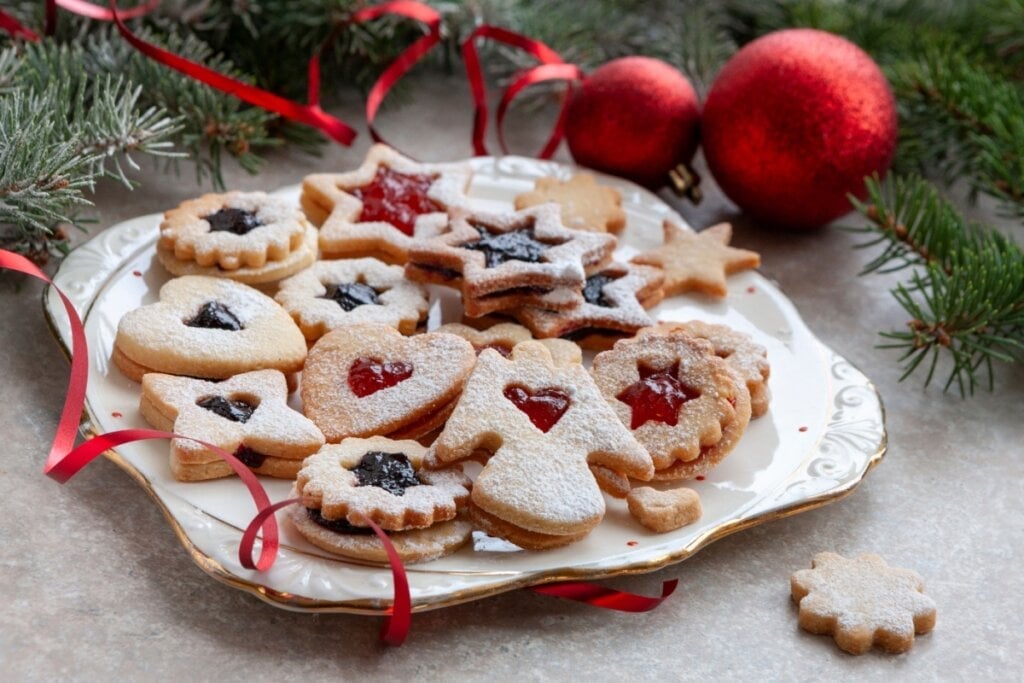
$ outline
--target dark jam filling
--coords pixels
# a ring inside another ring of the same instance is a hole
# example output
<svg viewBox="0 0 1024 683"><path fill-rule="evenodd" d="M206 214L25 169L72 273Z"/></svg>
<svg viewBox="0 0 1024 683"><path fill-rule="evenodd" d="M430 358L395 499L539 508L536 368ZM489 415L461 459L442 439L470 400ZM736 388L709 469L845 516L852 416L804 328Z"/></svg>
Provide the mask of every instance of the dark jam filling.
<svg viewBox="0 0 1024 683"><path fill-rule="evenodd" d="M678 378L680 364L677 360L669 369L654 369L641 362L638 366L640 380L619 393L616 398L630 406L632 411L631 429L637 429L648 421L657 421L674 427L678 422L678 415L683 404L700 396L700 392L685 385Z"/></svg>
<svg viewBox="0 0 1024 683"><path fill-rule="evenodd" d="M350 311L360 306L367 305L379 305L378 291L364 283L353 282L327 285L325 295L318 298L333 300L345 311Z"/></svg>
<svg viewBox="0 0 1024 683"><path fill-rule="evenodd" d="M486 268L492 268L511 260L532 263L536 263L540 261L542 255L551 245L535 240L533 227L500 233L488 231L485 226L473 225L480 235L479 240L462 244L463 248L482 252L485 257Z"/></svg>
<svg viewBox="0 0 1024 683"><path fill-rule="evenodd" d="M350 469L356 476L359 486L373 486L383 489L396 496L403 496L407 488L420 485L412 465L406 455L399 453L388 453L372 451L366 453L356 467Z"/></svg>
<svg viewBox="0 0 1024 683"><path fill-rule="evenodd" d="M578 342L588 337L596 335L612 340L624 339L633 336L628 333L618 330L595 327L583 327L561 335L561 338L571 341Z"/></svg>
<svg viewBox="0 0 1024 683"><path fill-rule="evenodd" d="M363 357L355 360L349 368L348 384L353 393L360 398L368 396L379 391L396 385L412 376L414 369L413 365L402 361L391 361L383 362L376 359Z"/></svg>
<svg viewBox="0 0 1024 683"><path fill-rule="evenodd" d="M548 432L561 418L570 405L570 397L558 388L546 388L534 391L520 385L510 385L504 391L504 396L514 404L520 410L527 415L533 424L544 433Z"/></svg>
<svg viewBox="0 0 1024 683"><path fill-rule="evenodd" d="M477 297L482 300L491 299L495 299L500 297L528 295L533 296L541 296L551 292L553 288L538 286L522 286L496 291Z"/></svg>
<svg viewBox="0 0 1024 683"><path fill-rule="evenodd" d="M185 322L186 326L199 328L218 329L230 331L238 331L243 329L239 319L225 306L217 302L208 302L203 304L195 316L191 319Z"/></svg>
<svg viewBox="0 0 1024 683"><path fill-rule="evenodd" d="M614 277L601 273L599 273L587 278L582 293L584 298L587 303L603 307L610 308L616 305L604 295L603 288L608 284L619 278Z"/></svg>
<svg viewBox="0 0 1024 683"><path fill-rule="evenodd" d="M362 201L362 208L358 221L363 222L383 221L389 223L407 235L412 236L416 220L419 215L441 211L442 207L428 197L428 192L437 176L426 174L402 174L380 165L373 179L368 185L350 191Z"/></svg>
<svg viewBox="0 0 1024 683"><path fill-rule="evenodd" d="M462 277L462 274L457 270L440 266L427 265L421 264L414 264L416 269L426 272L434 274L445 280L456 280Z"/></svg>
<svg viewBox="0 0 1024 683"><path fill-rule="evenodd" d="M319 509L307 508L307 512L309 519L318 525L333 532L344 534L363 535L371 535L375 532L369 527L361 527L352 525L344 518L336 520L329 520L323 517Z"/></svg>
<svg viewBox="0 0 1024 683"><path fill-rule="evenodd" d="M249 468L256 468L262 466L267 456L263 454L251 449L243 444L236 449L234 456Z"/></svg>
<svg viewBox="0 0 1024 683"><path fill-rule="evenodd" d="M244 235L262 224L253 212L234 208L223 208L203 218L210 224L210 232L230 232L237 235Z"/></svg>
<svg viewBox="0 0 1024 683"><path fill-rule="evenodd" d="M210 411L220 416L233 422L246 423L255 411L257 406L243 400L237 399L227 399L221 396L211 396L199 400L195 403L200 407Z"/></svg>

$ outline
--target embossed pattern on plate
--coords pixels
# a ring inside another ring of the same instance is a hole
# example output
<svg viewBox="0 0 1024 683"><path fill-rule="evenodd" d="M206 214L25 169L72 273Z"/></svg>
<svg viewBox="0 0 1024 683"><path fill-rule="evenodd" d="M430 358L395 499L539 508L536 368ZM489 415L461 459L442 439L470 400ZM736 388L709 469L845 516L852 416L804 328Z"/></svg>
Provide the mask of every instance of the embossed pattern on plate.
<svg viewBox="0 0 1024 683"><path fill-rule="evenodd" d="M693 525L665 534L652 534L630 518L622 501L609 499L606 519L587 539L563 549L529 553L478 534L473 545L446 559L408 567L414 610L446 606L529 585L568 579L589 579L651 571L686 558L709 543L732 532L833 501L851 491L884 455L886 440L882 403L869 379L812 336L789 301L762 275L749 271L730 278L728 299L720 302L699 297L673 296L651 311L660 320L700 319L725 323L754 335L770 351L772 404L767 415L752 422L740 445L706 480L690 483L701 494L705 516ZM255 511L243 487L234 479L187 484L174 481L169 472L166 443L149 442L126 445L107 456L132 475L163 509L174 530L197 564L214 577L288 609L381 613L392 597L388 570L363 566L333 558L303 541L282 518L282 549L276 566L264 574L242 569L236 557L241 530ZM102 232L66 257L54 279L83 314L90 348L90 374L85 431L96 433L146 425L137 411L138 385L121 376L109 360L118 321L125 311L155 300L158 287L169 278L156 261L154 249L159 213L132 219ZM472 159L476 172L469 196L481 209L508 210L515 195L532 187L535 180L547 174L567 178L575 171L566 165L518 157ZM600 180L621 190L628 220L617 254L622 259L661 243L661 220L681 218L654 194L620 179L601 175ZM43 299L49 321L65 348L69 347L69 332L57 294L50 290ZM458 305L451 293L439 291L431 326L457 318ZM272 500L287 496L288 482L263 479ZM298 198L298 186L280 189L281 196Z"/></svg>

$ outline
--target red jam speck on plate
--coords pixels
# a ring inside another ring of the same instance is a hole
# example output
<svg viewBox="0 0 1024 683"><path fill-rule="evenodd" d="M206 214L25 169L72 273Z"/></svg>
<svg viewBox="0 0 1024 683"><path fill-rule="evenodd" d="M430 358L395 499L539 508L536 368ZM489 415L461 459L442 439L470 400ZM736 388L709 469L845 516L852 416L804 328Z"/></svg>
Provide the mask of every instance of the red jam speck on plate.
<svg viewBox="0 0 1024 683"><path fill-rule="evenodd" d="M113 411L111 414L112 417L116 418L120 418L124 415L121 412L117 411Z"/></svg>
<svg viewBox="0 0 1024 683"><path fill-rule="evenodd" d="M417 217L424 214L443 211L442 207L428 197L429 187L436 181L436 176L427 174L403 174L381 165L369 184L351 191L354 196L361 200L363 205L358 221L363 222L383 221L391 224L405 234L412 236Z"/></svg>
<svg viewBox="0 0 1024 683"><path fill-rule="evenodd" d="M627 542L627 546L633 547L638 545L638 541L632 540Z"/></svg>
<svg viewBox="0 0 1024 683"><path fill-rule="evenodd" d="M705 476L703 475L698 475L694 478L699 481L703 481L705 480Z"/></svg>
<svg viewBox="0 0 1024 683"><path fill-rule="evenodd" d="M348 384L353 393L360 398L368 396L379 391L396 385L412 376L414 369L412 364L401 361L383 361L376 359L363 357L355 360L350 367L348 375Z"/></svg>
<svg viewBox="0 0 1024 683"><path fill-rule="evenodd" d="M140 277L142 276L142 272L138 270L133 270L132 273L133 276Z"/></svg>
<svg viewBox="0 0 1024 683"><path fill-rule="evenodd" d="M654 369L641 362L638 366L640 379L618 394L616 398L630 406L632 410L631 429L636 429L649 421L661 422L673 427L677 424L680 407L686 402L699 397L700 392L686 386L678 380L679 366L678 361L666 369Z"/></svg>
<svg viewBox="0 0 1024 683"><path fill-rule="evenodd" d="M521 385L510 385L504 391L504 396L526 415L537 428L546 433L559 421L570 405L570 397L559 389L551 387L533 391Z"/></svg>

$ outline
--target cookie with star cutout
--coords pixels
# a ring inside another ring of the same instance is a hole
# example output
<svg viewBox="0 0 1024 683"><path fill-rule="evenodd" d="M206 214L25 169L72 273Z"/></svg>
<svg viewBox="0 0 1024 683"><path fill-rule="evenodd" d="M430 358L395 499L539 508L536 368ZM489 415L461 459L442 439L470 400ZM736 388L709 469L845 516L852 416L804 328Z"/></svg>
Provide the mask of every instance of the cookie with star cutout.
<svg viewBox="0 0 1024 683"><path fill-rule="evenodd" d="M514 201L517 210L549 202L559 205L563 222L568 228L589 231L618 233L625 227L626 217L622 207L622 197L618 190L598 184L594 176L589 173L580 173L565 181L552 177L544 177L537 180L534 190L517 195Z"/></svg>
<svg viewBox="0 0 1024 683"><path fill-rule="evenodd" d="M761 266L759 253L729 246L732 234L732 226L726 222L708 228L698 233L687 230L666 219L663 224L664 244L658 248L633 256L632 262L662 268L665 273L664 293L668 296L692 291L719 298L725 297L728 293L726 277L740 271Z"/></svg>
<svg viewBox="0 0 1024 683"><path fill-rule="evenodd" d="M335 443L349 437L384 435L397 439L418 439L439 428L451 413L476 360L476 354L471 344L459 336L435 332L406 337L393 328L374 324L356 324L339 328L323 336L311 349L303 372L301 395L305 412L324 433L328 442Z"/></svg>
<svg viewBox="0 0 1024 683"><path fill-rule="evenodd" d="M652 335L617 342L612 350L602 352L595 357L591 369L595 382L621 422L650 453L656 468L655 480L687 479L707 473L736 446L748 425L751 413L749 392L723 359L717 357L709 341L678 334Z"/></svg>
<svg viewBox="0 0 1024 683"><path fill-rule="evenodd" d="M324 436L313 422L287 405L288 391L285 375L275 370L260 370L241 374L219 382L155 373L146 374L142 379L140 413L154 428L186 435L214 445L234 455L258 474L287 479L294 478L305 458L318 450L324 443ZM172 439L170 454L170 469L178 481L198 481L231 476L235 473L226 462L204 445L186 439Z"/></svg>
<svg viewBox="0 0 1024 683"><path fill-rule="evenodd" d="M537 338L562 338L574 341L584 348L608 349L619 339L630 337L639 329L653 325L654 321L645 310L658 304L663 297L664 273L658 268L633 264L612 263L602 270L587 277L582 293L583 300L577 307L563 311L551 311L534 307L524 307L512 312L514 317L529 328Z"/></svg>
<svg viewBox="0 0 1024 683"><path fill-rule="evenodd" d="M375 144L369 151L359 168L345 173L309 175L302 182L301 204L308 217L320 227L319 245L324 258L350 258L372 256L389 263L405 263L412 240L437 234L448 222L446 210L466 202L466 195L472 176L471 167L465 163L417 163L385 145Z"/></svg>
<svg viewBox="0 0 1024 683"><path fill-rule="evenodd" d="M471 482L458 466L437 470L425 470L422 466L426 449L415 441L390 439L378 436L366 439L350 438L338 444L329 444L306 460L296 479L295 492L303 504L292 511L291 519L297 530L310 542L335 554L376 563L387 563L386 551L365 520L371 520L383 529L405 563L427 561L452 552L469 540L472 531L469 523L456 517L468 502Z"/></svg>
<svg viewBox="0 0 1024 683"><path fill-rule="evenodd" d="M307 351L304 337L287 312L272 299L254 288L227 279L196 276L187 276L170 280L160 288L159 301L127 312L119 321L112 357L119 369L132 380L140 381L145 373L153 372L213 379L223 379L256 369L275 369L285 373L295 373L302 369Z"/></svg>
<svg viewBox="0 0 1024 683"><path fill-rule="evenodd" d="M829 551L814 556L811 569L798 570L791 577L791 595L799 606L799 626L814 634L830 634L841 649L851 654L863 654L874 646L891 653L905 652L914 645L915 634L927 633L933 629L936 621L936 606L933 600L924 594L924 584L920 575L911 570L889 566L879 555L867 553L851 560Z"/></svg>
<svg viewBox="0 0 1024 683"><path fill-rule="evenodd" d="M570 230L562 226L557 205L545 204L520 211L499 214L456 207L449 212L450 222L445 231L436 237L416 241L409 253L406 276L413 280L449 286L461 290L465 315L478 318L492 312L530 305L553 310L563 310L578 305L587 274L599 270L607 264L616 245L616 239L611 235Z"/></svg>
<svg viewBox="0 0 1024 683"><path fill-rule="evenodd" d="M510 359L491 349L482 352L452 415L428 452L427 467L442 467L471 458L485 461L471 492L470 518L482 530L530 550L564 546L585 537L605 516L605 502L590 466L596 465L636 479L649 479L654 471L650 456L618 421L582 365L556 365L545 347L537 342L525 342L515 346Z"/></svg>
<svg viewBox="0 0 1024 683"><path fill-rule="evenodd" d="M291 315L302 331L307 340L314 341L333 329L351 324L374 323L394 327L404 334L412 334L426 315L428 308L428 293L422 285L405 280L402 267L386 264L374 258L361 258L330 261L319 261L300 273L282 282L275 298Z"/></svg>

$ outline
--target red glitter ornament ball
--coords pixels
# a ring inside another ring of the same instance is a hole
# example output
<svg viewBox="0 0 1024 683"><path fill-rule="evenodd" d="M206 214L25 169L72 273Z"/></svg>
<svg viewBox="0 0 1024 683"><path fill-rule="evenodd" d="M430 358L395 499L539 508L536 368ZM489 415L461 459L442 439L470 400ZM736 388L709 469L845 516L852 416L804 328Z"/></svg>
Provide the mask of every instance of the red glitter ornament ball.
<svg viewBox="0 0 1024 683"><path fill-rule="evenodd" d="M711 172L728 197L755 218L774 225L799 229L814 229L850 211L847 193L864 196L863 176L888 171L895 149L898 125L894 98L886 79L874 61L856 45L834 34L812 29L790 29L769 34L743 47L722 69L708 94L702 119L703 149Z"/></svg>
<svg viewBox="0 0 1024 683"><path fill-rule="evenodd" d="M685 76L673 67L659 60L643 57L627 57L614 60L603 65L586 77L570 102L566 120L566 137L571 154L577 163L598 170L625 177L648 187L656 188L668 183L668 172L678 164L688 162L696 150L700 112L696 92Z"/></svg>

